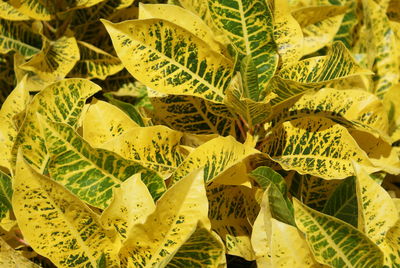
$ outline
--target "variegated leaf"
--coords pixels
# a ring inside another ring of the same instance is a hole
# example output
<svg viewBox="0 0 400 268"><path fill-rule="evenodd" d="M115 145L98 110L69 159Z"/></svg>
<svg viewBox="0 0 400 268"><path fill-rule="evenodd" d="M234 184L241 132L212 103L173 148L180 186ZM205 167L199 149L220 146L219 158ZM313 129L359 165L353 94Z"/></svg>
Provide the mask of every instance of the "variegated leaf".
<svg viewBox="0 0 400 268"><path fill-rule="evenodd" d="M115 98L113 94L109 93L102 95L107 98L108 102L119 108L124 112L134 121L140 126L142 127L146 126L149 122L148 121L149 119L144 117L137 107L136 106L130 103L119 100ZM140 104L140 100L137 106L140 108L142 104Z"/></svg>
<svg viewBox="0 0 400 268"><path fill-rule="evenodd" d="M324 207L322 210L323 213L332 216L350 224L356 228L357 228L358 224L356 215L358 215L357 200L355 181L355 178L352 176L344 180L339 184L326 202Z"/></svg>
<svg viewBox="0 0 400 268"><path fill-rule="evenodd" d="M216 267L219 268L226 267L225 253L224 246L220 238L215 233L211 232L206 228L199 223L196 230L184 244L180 247L166 267L169 268L192 267L205 267L212 268Z"/></svg>
<svg viewBox="0 0 400 268"><path fill-rule="evenodd" d="M201 167L204 167L204 179L205 183L209 183L218 176L222 174L233 166L243 161L247 157L261 152L251 147L241 144L232 137L228 137L218 137L207 142L196 148L181 164L176 170L172 176L172 182L175 183L193 171Z"/></svg>
<svg viewBox="0 0 400 268"><path fill-rule="evenodd" d="M71 76L76 77L80 77L90 79L96 78L104 80L106 78L117 73L123 69L123 66L119 59L100 49L88 43L82 41L78 41L78 45L80 53L80 58L79 60L69 74Z"/></svg>
<svg viewBox="0 0 400 268"><path fill-rule="evenodd" d="M254 170L248 175L252 178L268 193L268 198L271 216L284 223L290 224L295 227L293 206L291 202L287 196L288 192L285 180L283 178L280 174L268 167L262 166Z"/></svg>
<svg viewBox="0 0 400 268"><path fill-rule="evenodd" d="M364 19L369 33L366 41L367 51L372 57L368 67L372 67L376 74L373 76L374 86L373 91L378 97L383 98L387 90L392 86L398 83L400 78L399 74L400 62L399 64L398 53L395 44L395 37L388 20L385 8L378 4L373 0L363 0Z"/></svg>
<svg viewBox="0 0 400 268"><path fill-rule="evenodd" d="M247 217L246 200L251 198L247 187L241 186L237 186L214 184L207 189L207 194L210 205L209 216L212 225L212 229L221 237L225 244L226 250L228 254L239 256L244 258L247 260L254 260L255 258L254 252L251 245L251 226Z"/></svg>
<svg viewBox="0 0 400 268"><path fill-rule="evenodd" d="M30 20L30 18L22 13L18 11L19 10L15 8L7 1L1 0L0 3L0 18L7 20L15 21L19 21Z"/></svg>
<svg viewBox="0 0 400 268"><path fill-rule="evenodd" d="M59 267L96 267L99 260L103 254L108 267L117 267L119 262L118 257L118 243L115 242L116 236L115 232L109 232L103 229L99 217L80 200L58 183L34 171L25 161L20 151L17 161L16 175L13 180L13 187L14 191L12 199L13 209L23 236L37 253L48 258Z"/></svg>
<svg viewBox="0 0 400 268"><path fill-rule="evenodd" d="M50 155L49 171L53 179L60 183L80 198L91 205L103 209L107 207L111 201L112 195L112 189L119 186L121 182L125 180L134 174L141 172L143 181L156 201L165 190L165 185L163 180L153 172L148 170L138 163L127 160L112 152L101 149L95 149L92 147L75 132L73 128L63 123L46 122L42 117L40 123L43 129L43 134L45 138L46 146Z"/></svg>
<svg viewBox="0 0 400 268"><path fill-rule="evenodd" d="M10 94L2 105L0 112L0 152L1 150L0 159L0 166L4 167L11 171L12 149L16 136L18 132L18 126L15 125L14 121L14 117L23 112L27 105L30 100L29 93L25 86L26 79L23 79L17 86Z"/></svg>
<svg viewBox="0 0 400 268"><path fill-rule="evenodd" d="M305 240L296 227L283 223L273 218L270 213L269 208L270 201L268 199L268 193L265 192L262 200L260 213L258 215L253 227L253 231L251 239L253 247L257 256L256 260L259 267L309 267L315 268L320 267L314 259L312 254Z"/></svg>
<svg viewBox="0 0 400 268"><path fill-rule="evenodd" d="M226 89L232 77L233 65L231 61L213 50L202 40L188 31L170 22L158 19L128 21L118 24L113 24L107 21L103 22L113 41L114 46L118 55L126 69L137 79L147 86L157 91L168 94L196 96L217 103L221 103Z"/></svg>
<svg viewBox="0 0 400 268"><path fill-rule="evenodd" d="M9 245L1 238L0 239L0 266L4 267L8 267L12 268L16 267L21 268L40 268L40 266L30 261L26 258L19 252L15 250Z"/></svg>
<svg viewBox="0 0 400 268"><path fill-rule="evenodd" d="M274 0L274 33L273 33L278 52L282 59L284 65L294 64L305 54L303 51L303 33L301 28L299 24L292 15L289 9L288 0Z"/></svg>
<svg viewBox="0 0 400 268"><path fill-rule="evenodd" d="M173 173L183 161L186 155L180 146L180 141L183 135L182 133L170 129L164 126L153 126L142 128L138 127L130 130L102 145L101 148L112 151L127 159L133 160L150 169L155 171L162 176L166 177Z"/></svg>
<svg viewBox="0 0 400 268"><path fill-rule="evenodd" d="M276 76L270 81L269 86L272 91L278 95L278 97L271 101L275 104L305 92L310 89L319 89L328 84L343 79L351 78L355 76L372 74L369 70L364 69L357 65L350 53L341 42L334 42L330 48L326 56L311 57L298 62L298 63L281 69L278 76Z"/></svg>
<svg viewBox="0 0 400 268"><path fill-rule="evenodd" d="M324 117L313 116L309 116L298 119L287 121L276 127L273 130L265 139L262 150L265 153L287 170L295 170L302 174L308 174L327 179L342 179L348 176L354 175L354 170L351 161L355 161L368 167L369 172L379 171L379 169L373 165L366 154L358 145L349 133L346 128Z"/></svg>
<svg viewBox="0 0 400 268"><path fill-rule="evenodd" d="M4 172L0 170L0 219L6 217L8 211L12 209L11 199L12 195L12 192L11 177L4 173Z"/></svg>
<svg viewBox="0 0 400 268"><path fill-rule="evenodd" d="M16 137L12 151L14 164L17 153L18 149L21 146L25 158L31 165L41 173L44 171L48 160L47 151L45 146L43 137L41 135L40 126L37 120L37 113L42 115L53 121L60 122L75 126L78 120L86 99L101 89L100 87L90 81L81 79L66 79L52 84L40 92L35 96L27 109L27 113L23 123Z"/></svg>
<svg viewBox="0 0 400 268"><path fill-rule="evenodd" d="M301 25L304 37L303 42L303 55L311 54L332 42L341 25L347 7L343 6L312 6L296 10L293 14L294 17L298 22Z"/></svg>
<svg viewBox="0 0 400 268"><path fill-rule="evenodd" d="M225 1L217 0L207 0L213 21L217 26L231 41L236 46L241 57L251 56L257 69L259 89L259 94L266 90L266 85L275 72L278 64L278 55L276 50L276 46L273 40L273 23L272 14L266 1L260 0L229 0Z"/></svg>
<svg viewBox="0 0 400 268"><path fill-rule="evenodd" d="M103 225L109 229L116 229L120 236L122 241L126 239L127 235L131 232L132 227L136 224L143 224L149 215L155 211L155 205L153 199L147 187L141 180L140 175L135 175L122 182L120 188L114 188L113 198L110 204L103 212L101 216L101 221Z"/></svg>
<svg viewBox="0 0 400 268"><path fill-rule="evenodd" d="M226 50L221 43L217 41L213 32L201 18L197 16L194 16L194 14L188 10L176 5L160 4L145 4L139 3L139 19L145 19L156 18L166 20L172 22L189 31L207 43L211 48L220 53L225 55L227 54Z"/></svg>
<svg viewBox="0 0 400 268"><path fill-rule="evenodd" d="M19 66L21 69L35 73L42 81L55 82L64 78L71 70L79 59L79 50L75 37L61 37L55 41L51 41L45 38L43 47L41 51L33 56L29 61Z"/></svg>
<svg viewBox="0 0 400 268"><path fill-rule="evenodd" d="M39 53L42 46L42 40L40 35L33 32L28 25L22 22L15 22L7 20L0 19L0 53L6 53L12 50L19 52L22 56L31 56L35 54Z"/></svg>
<svg viewBox="0 0 400 268"><path fill-rule="evenodd" d="M294 199L295 217L297 226L306 236L307 241L317 261L324 264L339 268L344 267L383 267L383 254L377 246L372 241L359 231L352 226L333 217L324 214L309 208L296 199Z"/></svg>
<svg viewBox="0 0 400 268"><path fill-rule="evenodd" d="M324 88L316 92L308 92L298 98L294 98L275 106L274 107L270 122L268 122L268 127L272 128L276 125L282 122L299 118L309 115L310 113L328 118L347 127L351 127L373 133L381 136L387 140L389 124L386 112L382 103L377 97L372 94L362 90L350 89L346 90L342 90L330 88Z"/></svg>
<svg viewBox="0 0 400 268"><path fill-rule="evenodd" d="M99 101L94 99L86 112L83 117L82 123L83 131L83 137L91 146L101 148L103 144L125 133L129 130L138 126L129 116L115 106L103 101Z"/></svg>
<svg viewBox="0 0 400 268"><path fill-rule="evenodd" d="M342 181L343 180L326 180L318 177L307 175L302 175L295 173L291 181L290 192L292 196L298 199L304 204L313 209L320 211L322 210L332 194Z"/></svg>
<svg viewBox="0 0 400 268"><path fill-rule="evenodd" d="M233 135L235 131L235 127L233 117L232 115L225 105L213 103L194 96L188 96L176 95L174 96L164 96L160 97L150 96L151 102L157 112L152 117L156 124L162 124L179 131L197 134L208 134Z"/></svg>
<svg viewBox="0 0 400 268"><path fill-rule="evenodd" d="M150 214L144 224L137 224L132 227L120 251L120 257L123 265L129 267L134 267L137 265L140 267L164 267L170 260L173 255L190 237L195 231L199 221L203 223L206 229L209 230L210 224L207 217L208 209L208 202L205 190L202 170L196 170L171 187L160 199L157 203L154 213Z"/></svg>
<svg viewBox="0 0 400 268"><path fill-rule="evenodd" d="M246 96L245 92L244 85L242 85L240 76L236 75L233 79L230 86L226 92L225 104L230 108L231 112L240 115L246 122L250 128L256 125L265 122L269 118L271 110L270 99L268 95L264 100L256 101Z"/></svg>
<svg viewBox="0 0 400 268"><path fill-rule="evenodd" d="M216 27L215 26L212 19L212 16L209 10L207 1L189 0L176 0L177 4L197 15L199 17L215 32Z"/></svg>

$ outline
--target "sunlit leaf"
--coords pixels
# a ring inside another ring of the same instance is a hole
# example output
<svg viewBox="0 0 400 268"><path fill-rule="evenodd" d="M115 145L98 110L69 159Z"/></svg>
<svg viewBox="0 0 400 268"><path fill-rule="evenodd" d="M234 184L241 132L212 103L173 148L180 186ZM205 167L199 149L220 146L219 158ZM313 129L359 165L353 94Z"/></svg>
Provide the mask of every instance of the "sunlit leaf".
<svg viewBox="0 0 400 268"><path fill-rule="evenodd" d="M96 267L99 258L104 253L108 267L112 267L118 263L118 245L115 241L115 232L109 232L102 228L99 217L80 200L58 183L36 172L26 163L21 154L18 155L16 174L13 180L13 190L12 205L20 228L25 238L33 249L40 254L47 257L60 267L80 267L91 266Z"/></svg>
<svg viewBox="0 0 400 268"><path fill-rule="evenodd" d="M7 20L17 21L30 20L30 18L22 13L20 12L11 5L7 1L1 0L0 3L0 18Z"/></svg>
<svg viewBox="0 0 400 268"><path fill-rule="evenodd" d="M0 265L4 267L8 267L29 268L38 268L41 267L37 265L27 259L21 254L10 246L1 238L0 239Z"/></svg>

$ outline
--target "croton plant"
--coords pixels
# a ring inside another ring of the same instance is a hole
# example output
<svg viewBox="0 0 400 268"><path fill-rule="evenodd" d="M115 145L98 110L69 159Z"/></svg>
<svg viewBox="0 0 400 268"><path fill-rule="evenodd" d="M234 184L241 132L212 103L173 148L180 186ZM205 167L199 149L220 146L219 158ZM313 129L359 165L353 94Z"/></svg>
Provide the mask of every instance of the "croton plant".
<svg viewBox="0 0 400 268"><path fill-rule="evenodd" d="M0 267L300 267L400 267L400 0L181 0L161 1L105 0L0 0Z"/></svg>

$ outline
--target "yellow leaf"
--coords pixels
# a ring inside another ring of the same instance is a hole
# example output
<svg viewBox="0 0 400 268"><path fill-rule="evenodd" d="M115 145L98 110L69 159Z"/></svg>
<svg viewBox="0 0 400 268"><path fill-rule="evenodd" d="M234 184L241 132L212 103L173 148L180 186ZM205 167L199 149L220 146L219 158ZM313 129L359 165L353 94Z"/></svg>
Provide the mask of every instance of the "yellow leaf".
<svg viewBox="0 0 400 268"><path fill-rule="evenodd" d="M331 42L332 42L341 25L347 7L343 6L322 6L314 7L310 6L305 8L299 9L292 13L297 22L301 25L304 37L302 55L310 54L320 49Z"/></svg>
<svg viewBox="0 0 400 268"><path fill-rule="evenodd" d="M129 130L138 126L128 115L115 106L103 101L101 101L94 99L88 109L83 118L83 138L90 143L91 146L96 147L102 147L103 144L125 133Z"/></svg>
<svg viewBox="0 0 400 268"><path fill-rule="evenodd" d="M203 170L196 170L181 180L168 190L158 201L154 213L150 214L144 224L136 224L132 228L120 251L120 257L123 265L134 268L138 263L140 267L164 267L169 261L174 254L190 237L196 229L198 222L202 222L205 228L209 231L210 227L208 216L208 202L205 190L203 176Z"/></svg>
<svg viewBox="0 0 400 268"><path fill-rule="evenodd" d="M117 73L123 69L123 66L119 59L100 49L88 43L81 41L77 42L79 48L80 58L74 67L69 74L69 76L76 77L80 77L90 79L96 78L104 80L106 78Z"/></svg>
<svg viewBox="0 0 400 268"><path fill-rule="evenodd" d="M327 179L342 179L355 174L351 161L355 161L368 167L369 173L380 170L373 165L366 154L358 145L346 128L326 118L317 116L309 116L285 122L275 127L266 138L261 150L287 170L295 170L301 174L308 174Z"/></svg>
<svg viewBox="0 0 400 268"><path fill-rule="evenodd" d="M196 36L204 41L212 48L216 51L227 56L227 52L223 45L217 41L216 41L214 33L200 17L194 16L194 14L188 10L183 8L176 5L160 4L147 4L139 3L139 19L145 19L156 18L166 20L171 22L187 30L192 33Z"/></svg>
<svg viewBox="0 0 400 268"><path fill-rule="evenodd" d="M212 228L222 239L225 243L226 249L228 254L239 256L244 258L247 260L254 260L255 258L254 252L251 245L251 226L247 214L247 204L246 199L252 198L247 187L241 186L235 186L221 185L216 183L207 189L207 194L210 205L209 217L211 221Z"/></svg>
<svg viewBox="0 0 400 268"><path fill-rule="evenodd" d="M62 79L71 71L75 64L79 59L79 49L75 37L61 37L55 41L51 41L44 37L44 44L42 50L31 58L29 61L19 66L20 69L33 72L42 80L50 82L55 82Z"/></svg>
<svg viewBox="0 0 400 268"><path fill-rule="evenodd" d="M119 244L116 240L116 232L109 232L103 229L99 217L80 200L62 186L53 180L37 173L25 162L20 151L17 161L16 174L13 181L13 187L14 191L12 199L13 207L16 218L24 238L37 253L48 258L59 267L85 267L89 266L96 267L99 259L106 257L107 267L118 267L119 262L117 253Z"/></svg>
<svg viewBox="0 0 400 268"><path fill-rule="evenodd" d="M150 169L155 171L165 178L175 171L175 170L182 162L186 156L180 146L180 141L183 134L179 132L170 129L164 126L153 126L151 127L137 127L131 129L119 136L102 145L101 148L107 149L116 153L127 159L133 160Z"/></svg>
<svg viewBox="0 0 400 268"><path fill-rule="evenodd" d="M188 31L173 23L159 19L147 19L143 20L128 21L116 24L103 20L105 26L110 35L117 53L126 69L138 80L150 88L165 94L188 95L195 96L218 103L222 103L225 90L228 86L232 76L233 64L229 59L211 49L205 42Z"/></svg>
<svg viewBox="0 0 400 268"><path fill-rule="evenodd" d="M66 123L72 126L76 125L82 109L85 103L86 99L101 89L100 87L88 80L80 79L65 79L50 85L37 94L27 108L26 116L24 122L19 131L12 150L14 165L18 149L21 146L25 158L39 173L43 172L48 160L47 151L44 144L44 140L41 134L39 122L37 120L37 113L38 113L53 121Z"/></svg>
<svg viewBox="0 0 400 268"><path fill-rule="evenodd" d="M0 0L0 18L8 20L17 21L30 20L30 18L22 13L20 12L7 2L3 0Z"/></svg>
<svg viewBox="0 0 400 268"><path fill-rule="evenodd" d="M303 33L301 28L299 24L291 14L289 10L288 0L275 0L274 5L275 6L274 13L274 40L277 45L278 52L282 59L284 65L289 65L295 63L305 54L303 50Z"/></svg>
<svg viewBox="0 0 400 268"><path fill-rule="evenodd" d="M214 179L235 165L243 161L247 157L261 152L251 147L248 147L240 143L230 136L226 137L218 137L207 142L198 147L186 158L176 170L172 176L172 182L175 183L195 170L201 167L204 167L204 182L209 183Z"/></svg>
<svg viewBox="0 0 400 268"><path fill-rule="evenodd" d="M271 215L269 209L268 191L265 191L261 205L261 209L259 214L253 227L252 242L254 248L257 255L257 262L260 267L296 267L300 268L305 267L323 267L315 261L307 243L297 228L291 225L286 224L275 219Z"/></svg>
<svg viewBox="0 0 400 268"><path fill-rule="evenodd" d="M332 267L338 268L345 267L383 267L383 254L378 247L366 236L352 226L342 221L309 208L296 199L293 199L295 211L295 218L297 226L306 236L307 242L313 253L316 260L320 263L326 264Z"/></svg>
<svg viewBox="0 0 400 268"><path fill-rule="evenodd" d="M2 267L15 268L39 268L41 267L37 265L30 261L24 257L19 252L15 250L11 247L1 238L0 239L0 266Z"/></svg>
<svg viewBox="0 0 400 268"><path fill-rule="evenodd" d="M25 57L15 52L14 57L14 67L15 77L18 83L19 83L23 80L21 79L25 79L26 88L31 92L35 92L43 90L45 88L55 81L46 81L40 78L38 74L37 73L21 69L22 68L18 67L24 64L28 61Z"/></svg>
<svg viewBox="0 0 400 268"><path fill-rule="evenodd" d="M120 188L114 188L113 198L110 204L103 212L101 216L101 221L106 228L111 229L115 228L121 237L122 242L130 232L133 226L137 224L143 224L149 215L155 211L155 205L152 197L148 190L147 186L141 181L140 175L135 175L122 182Z"/></svg>
<svg viewBox="0 0 400 268"><path fill-rule="evenodd" d="M0 156L0 166L6 167L7 169L11 171L12 148L16 137L18 132L18 128L15 124L13 118L24 111L30 99L29 94L25 85L26 79L23 79L10 94L5 101L1 107L0 114L0 151L2 152Z"/></svg>

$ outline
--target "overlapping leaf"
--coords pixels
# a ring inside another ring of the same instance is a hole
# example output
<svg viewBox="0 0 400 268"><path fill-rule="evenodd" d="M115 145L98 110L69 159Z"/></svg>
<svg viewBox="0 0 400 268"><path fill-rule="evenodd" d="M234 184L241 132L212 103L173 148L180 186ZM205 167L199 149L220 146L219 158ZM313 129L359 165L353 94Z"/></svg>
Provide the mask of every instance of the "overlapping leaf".
<svg viewBox="0 0 400 268"><path fill-rule="evenodd" d="M30 268L38 268L41 267L37 265L27 259L21 254L10 246L1 238L0 239L0 265L4 267L9 267Z"/></svg>
<svg viewBox="0 0 400 268"><path fill-rule="evenodd" d="M278 57L275 44L273 40L273 24L272 13L268 5L265 1L259 0L250 1L246 0L230 0L226 1L208 0L209 9L214 23L231 41L236 47L242 57L251 56L253 60L257 70L259 86L259 94L266 90L266 86L269 80L274 74L276 70L278 62Z"/></svg>
<svg viewBox="0 0 400 268"><path fill-rule="evenodd" d="M13 21L18 21L29 20L30 18L17 10L11 4L6 1L1 0L0 3L0 18Z"/></svg>
<svg viewBox="0 0 400 268"><path fill-rule="evenodd" d="M8 175L1 171L0 172L0 219L4 218L6 215L8 211L12 209L11 199L12 195L12 190L11 179Z"/></svg>
<svg viewBox="0 0 400 268"><path fill-rule="evenodd" d="M306 236L307 241L317 261L321 263L329 265L333 267L383 267L383 255L379 248L367 237L352 226L339 220L309 208L294 198L295 217L297 226Z"/></svg>
<svg viewBox="0 0 400 268"><path fill-rule="evenodd" d="M133 226L121 248L120 253L122 264L132 268L137 264L141 267L152 267L150 266L162 267L168 263L171 258L190 237L196 230L199 221L201 221L208 230L210 225L207 217L208 207L208 203L205 190L202 170L196 170L177 183L164 194L157 203L154 213L150 214L144 224L138 224ZM201 251L202 247L195 250Z"/></svg>
<svg viewBox="0 0 400 268"><path fill-rule="evenodd" d="M222 102L225 90L230 82L233 70L233 65L231 61L213 50L202 40L184 29L170 22L159 19L148 19L123 22L119 24L113 24L107 21L103 21L113 41L114 46L119 57L127 70L136 78L144 84L162 93L169 94L197 96L218 103Z"/></svg>
<svg viewBox="0 0 400 268"><path fill-rule="evenodd" d="M21 147L24 154L25 159L31 164L40 172L44 171L48 160L47 151L44 144L44 140L40 133L41 133L39 124L37 120L37 113L42 115L53 121L60 122L75 126L79 118L82 109L85 103L86 99L101 89L91 81L80 79L64 79L49 86L35 96L27 109L26 116L16 138L12 151L15 164L15 158L19 147Z"/></svg>
<svg viewBox="0 0 400 268"><path fill-rule="evenodd" d="M80 198L93 206L105 209L109 204L112 197L112 189L134 174L142 172L142 178L147 187L155 200L165 191L165 185L163 180L154 173L135 162L127 160L112 152L101 149L94 149L74 131L72 127L62 123L47 122L41 119L41 124L46 146L50 155L49 171L53 179L59 182Z"/></svg>
<svg viewBox="0 0 400 268"><path fill-rule="evenodd" d="M295 170L302 174L309 174L327 179L341 179L354 174L351 161L355 161L368 167L371 172L380 170L373 165L364 151L363 152L356 142L344 127L324 117L311 116L284 122L274 129L271 134L267 137L262 150L275 161L277 161L284 169L291 170Z"/></svg>
<svg viewBox="0 0 400 268"><path fill-rule="evenodd" d="M82 267L91 266L96 267L100 259L104 257L107 267L118 266L118 258L117 253L118 245L115 241L115 233L106 231L102 226L98 216L79 199L55 181L37 173L26 163L20 153L17 161L17 168L13 183L14 193L12 199L13 209L24 237L35 251L51 260L60 267Z"/></svg>
<svg viewBox="0 0 400 268"><path fill-rule="evenodd" d="M116 153L127 159L133 160L165 177L174 172L183 161L185 157L185 153L180 146L180 141L183 135L181 132L174 131L164 126L151 126L153 127L139 128L140 127L134 128L104 144L101 148L107 149Z"/></svg>

